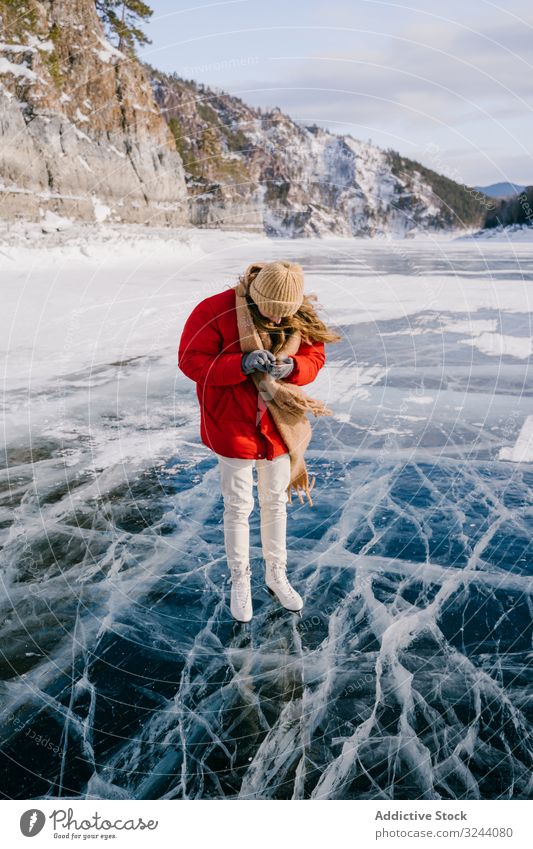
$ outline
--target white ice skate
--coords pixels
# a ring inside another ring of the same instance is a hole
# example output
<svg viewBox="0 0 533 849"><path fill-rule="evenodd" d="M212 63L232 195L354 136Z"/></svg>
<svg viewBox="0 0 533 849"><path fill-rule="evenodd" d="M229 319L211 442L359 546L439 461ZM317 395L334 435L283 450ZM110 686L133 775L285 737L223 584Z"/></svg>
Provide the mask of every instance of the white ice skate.
<svg viewBox="0 0 533 849"><path fill-rule="evenodd" d="M232 616L239 622L249 622L253 616L253 611L251 593L251 580L250 582L251 570L249 565L244 568L231 568L231 597L230 608Z"/></svg>
<svg viewBox="0 0 533 849"><path fill-rule="evenodd" d="M265 573L265 582L268 589L278 600L285 608L293 612L300 612L303 607L303 601L301 597L291 585L287 577L286 569L286 565L277 565L269 566L267 563Z"/></svg>

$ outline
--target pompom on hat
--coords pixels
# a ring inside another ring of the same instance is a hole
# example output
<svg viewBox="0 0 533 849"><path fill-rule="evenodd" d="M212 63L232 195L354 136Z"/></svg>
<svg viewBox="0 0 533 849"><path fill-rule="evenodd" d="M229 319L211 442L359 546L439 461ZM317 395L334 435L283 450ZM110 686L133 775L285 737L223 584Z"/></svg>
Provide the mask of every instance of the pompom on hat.
<svg viewBox="0 0 533 849"><path fill-rule="evenodd" d="M275 318L281 318L292 315L297 312L302 303L304 294L304 273L302 268L299 264L286 261L278 261L262 264L256 263L247 270L256 269L259 264L261 269L252 280L249 287L249 294L262 313L266 314Z"/></svg>

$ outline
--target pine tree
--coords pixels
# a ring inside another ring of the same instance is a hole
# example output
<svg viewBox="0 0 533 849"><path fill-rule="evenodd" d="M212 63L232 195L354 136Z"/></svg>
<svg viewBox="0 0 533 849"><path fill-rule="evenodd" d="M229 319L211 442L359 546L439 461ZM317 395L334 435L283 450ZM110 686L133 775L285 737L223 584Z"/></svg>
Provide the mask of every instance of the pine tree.
<svg viewBox="0 0 533 849"><path fill-rule="evenodd" d="M120 51L135 52L136 45L144 45L152 42L138 25L139 21L147 21L154 12L143 0L95 0L96 9L105 26L108 33L111 37L115 36L117 40L117 46Z"/></svg>

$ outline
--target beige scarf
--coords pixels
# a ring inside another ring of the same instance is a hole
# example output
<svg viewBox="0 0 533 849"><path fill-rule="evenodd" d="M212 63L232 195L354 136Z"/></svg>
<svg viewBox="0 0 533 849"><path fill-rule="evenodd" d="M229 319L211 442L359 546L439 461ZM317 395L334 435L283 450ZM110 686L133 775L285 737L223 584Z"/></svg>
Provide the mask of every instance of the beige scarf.
<svg viewBox="0 0 533 849"><path fill-rule="evenodd" d="M311 411L315 417L332 415L332 411L321 401L311 398L298 385L276 380L267 373L252 372L251 376L260 396L267 406L282 437L289 450L291 465L291 473L290 482L287 488L288 501L292 504L292 488L297 492L300 503L304 503L300 489L305 493L311 506L314 506L310 494L315 483L316 475L310 483L304 459L304 455L312 435L312 429L306 413ZM259 349L271 349L271 340L269 334L257 328L249 309L246 299L249 283L240 283L233 287L236 293L236 307L240 346L243 354ZM296 354L300 346L301 336L300 331L294 331L277 355L279 358Z"/></svg>

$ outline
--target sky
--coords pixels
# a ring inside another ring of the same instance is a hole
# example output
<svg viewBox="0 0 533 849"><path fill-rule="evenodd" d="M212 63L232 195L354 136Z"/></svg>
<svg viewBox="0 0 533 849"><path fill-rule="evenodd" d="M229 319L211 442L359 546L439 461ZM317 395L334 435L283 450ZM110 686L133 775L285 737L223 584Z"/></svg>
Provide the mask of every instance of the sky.
<svg viewBox="0 0 533 849"><path fill-rule="evenodd" d="M141 58L157 68L229 92L252 106L278 107L300 124L316 124L336 133L347 133L385 149L390 148L466 185L486 185L502 181L533 184L533 5L527 0L501 0L500 4L483 0L410 0L406 3L369 0L220 0L216 2L184 0L148 0L154 14L145 28L152 42L140 51Z"/></svg>

